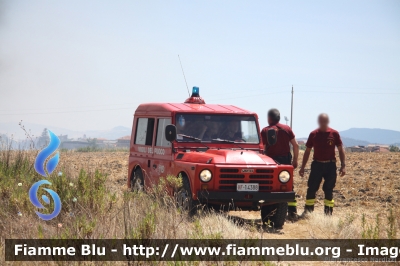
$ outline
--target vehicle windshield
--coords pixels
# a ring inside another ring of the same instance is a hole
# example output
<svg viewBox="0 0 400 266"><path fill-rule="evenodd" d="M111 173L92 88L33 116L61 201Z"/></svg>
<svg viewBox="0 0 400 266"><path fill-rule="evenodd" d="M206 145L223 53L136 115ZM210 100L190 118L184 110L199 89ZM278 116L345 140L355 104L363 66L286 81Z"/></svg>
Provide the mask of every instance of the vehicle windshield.
<svg viewBox="0 0 400 266"><path fill-rule="evenodd" d="M208 115L186 114L176 114L177 141L182 142L204 142L237 143L244 143L259 144L259 136L256 121L254 116L230 115Z"/></svg>

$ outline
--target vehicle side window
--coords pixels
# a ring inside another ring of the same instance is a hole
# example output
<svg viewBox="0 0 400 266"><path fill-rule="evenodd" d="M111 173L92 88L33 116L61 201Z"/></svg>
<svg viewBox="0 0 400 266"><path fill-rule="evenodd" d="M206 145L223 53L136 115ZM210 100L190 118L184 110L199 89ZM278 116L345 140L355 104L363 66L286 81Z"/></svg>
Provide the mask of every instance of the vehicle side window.
<svg viewBox="0 0 400 266"><path fill-rule="evenodd" d="M151 146L153 137L154 125L155 119L153 118L139 118L137 121L136 133L135 140L135 144L142 145L146 145Z"/></svg>
<svg viewBox="0 0 400 266"><path fill-rule="evenodd" d="M165 147L170 147L171 145L171 143L165 139L165 127L170 124L171 124L171 119L169 118L160 118L159 120L158 118L157 131L156 142L156 146Z"/></svg>

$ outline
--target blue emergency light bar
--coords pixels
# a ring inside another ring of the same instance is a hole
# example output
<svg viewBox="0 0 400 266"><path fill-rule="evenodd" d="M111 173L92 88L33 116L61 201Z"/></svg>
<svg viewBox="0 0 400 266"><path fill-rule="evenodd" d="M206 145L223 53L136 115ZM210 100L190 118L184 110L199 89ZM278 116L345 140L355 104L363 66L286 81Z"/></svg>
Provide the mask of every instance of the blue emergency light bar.
<svg viewBox="0 0 400 266"><path fill-rule="evenodd" d="M199 97L200 96L199 93L199 87L194 86L192 89L192 93L191 97Z"/></svg>
<svg viewBox="0 0 400 266"><path fill-rule="evenodd" d="M187 99L186 99L185 103L194 104L205 104L205 103L204 99L201 98L199 94L199 87L194 86L192 89L192 93L190 97Z"/></svg>

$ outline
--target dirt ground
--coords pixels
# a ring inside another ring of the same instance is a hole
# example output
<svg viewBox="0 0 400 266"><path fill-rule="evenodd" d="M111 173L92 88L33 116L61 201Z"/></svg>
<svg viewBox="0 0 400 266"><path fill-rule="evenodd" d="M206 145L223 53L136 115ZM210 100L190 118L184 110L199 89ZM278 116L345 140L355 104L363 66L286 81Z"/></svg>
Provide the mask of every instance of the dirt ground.
<svg viewBox="0 0 400 266"><path fill-rule="evenodd" d="M400 179L400 153L347 153L347 159L346 176L338 178L337 184L334 193L335 204L334 215L338 217L345 217L352 213L365 213L371 220L378 213L386 212L391 208L396 209L399 205ZM128 173L128 152L65 152L61 154L61 167L70 172L77 173L78 169L99 169L108 174L110 187L113 191L120 192L126 190L126 180ZM307 221L300 221L295 223L286 223L283 230L274 237L281 238L309 238L311 233ZM295 176L295 189L297 197L300 214L303 209L307 187L307 177L301 178L298 174L296 169ZM229 214L256 221L259 217L259 212L241 212L237 211ZM315 213L323 213L323 194L320 190L317 195L316 208ZM306 176L309 174L310 162L306 168ZM302 161L302 153L299 160Z"/></svg>

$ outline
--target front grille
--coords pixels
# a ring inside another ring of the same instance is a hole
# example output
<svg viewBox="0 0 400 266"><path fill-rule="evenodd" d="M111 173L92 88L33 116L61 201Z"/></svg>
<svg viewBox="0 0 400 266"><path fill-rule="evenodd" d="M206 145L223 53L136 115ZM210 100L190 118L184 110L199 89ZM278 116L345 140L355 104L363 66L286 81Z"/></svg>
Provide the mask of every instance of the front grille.
<svg viewBox="0 0 400 266"><path fill-rule="evenodd" d="M256 173L272 173L275 171L272 169L256 169Z"/></svg>
<svg viewBox="0 0 400 266"><path fill-rule="evenodd" d="M255 171L251 173L239 173L242 171L241 168L222 168L217 171L217 175L218 173L220 178L219 183L219 189L225 191L236 191L236 183L259 183L259 191L264 192L273 190L273 177L274 169L255 169Z"/></svg>
<svg viewBox="0 0 400 266"><path fill-rule="evenodd" d="M256 184L257 183L262 184L271 184L274 182L271 180L264 180L266 181L262 180L257 180Z"/></svg>
<svg viewBox="0 0 400 266"><path fill-rule="evenodd" d="M220 178L229 178L240 179L244 179L245 176L242 174L222 174L221 173Z"/></svg>
<svg viewBox="0 0 400 266"><path fill-rule="evenodd" d="M273 179L273 175L250 175L249 178L252 179Z"/></svg>
<svg viewBox="0 0 400 266"><path fill-rule="evenodd" d="M222 172L227 173L238 173L239 171L239 169L229 168L224 168L220 169L221 174Z"/></svg>
<svg viewBox="0 0 400 266"><path fill-rule="evenodd" d="M220 180L219 183L222 184L234 184L236 185L237 183L241 183L244 181L240 180Z"/></svg>

